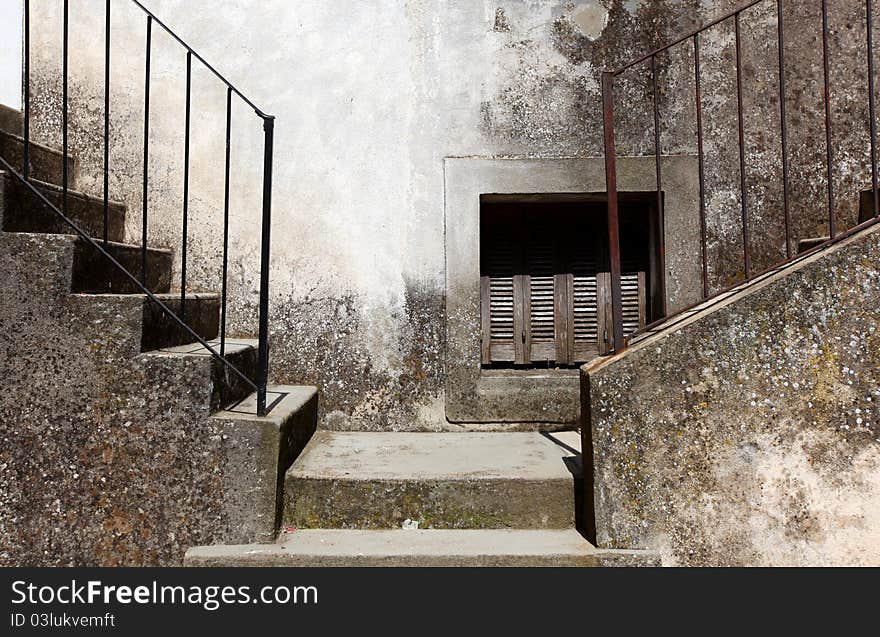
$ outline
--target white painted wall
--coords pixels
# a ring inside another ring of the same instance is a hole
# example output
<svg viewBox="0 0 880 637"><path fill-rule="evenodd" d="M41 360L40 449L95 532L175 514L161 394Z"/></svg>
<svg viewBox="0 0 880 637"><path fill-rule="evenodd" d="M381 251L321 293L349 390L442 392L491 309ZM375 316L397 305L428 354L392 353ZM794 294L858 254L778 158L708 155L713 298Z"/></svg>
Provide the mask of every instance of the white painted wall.
<svg viewBox="0 0 880 637"><path fill-rule="evenodd" d="M0 0L0 104L20 109L22 98L22 30L23 18L22 10L23 4L22 0Z"/></svg>

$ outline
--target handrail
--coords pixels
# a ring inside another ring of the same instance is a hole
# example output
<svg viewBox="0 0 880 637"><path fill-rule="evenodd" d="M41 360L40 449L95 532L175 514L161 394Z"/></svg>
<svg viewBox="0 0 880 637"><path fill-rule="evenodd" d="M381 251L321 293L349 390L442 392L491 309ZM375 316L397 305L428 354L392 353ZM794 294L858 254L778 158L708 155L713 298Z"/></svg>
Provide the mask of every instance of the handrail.
<svg viewBox="0 0 880 637"><path fill-rule="evenodd" d="M69 185L68 161L69 0L63 0L62 63L62 198L60 210L30 184L30 35L31 23L30 0L24 0L24 85L23 126L24 140L23 167L21 175L1 158L3 166L20 180L83 239L120 270L171 319L257 392L257 414L264 417L268 411L266 399L268 378L268 324L271 211L274 135L275 118L258 107L160 19L137 0L129 0L146 15L146 52L144 74L144 118L142 211L140 280L108 253L110 155L109 150L110 106L111 0L105 0L103 156L103 202L104 206L102 247L77 225L67 214ZM217 352L186 323L187 279L187 239L189 202L192 59L197 60L227 87L225 173L224 192L220 346ZM180 317L147 288L149 215L150 103L152 28L155 22L186 50L186 84L184 150L180 300ZM225 357L227 313L227 285L228 273L232 104L232 95L237 95L262 121L264 143L262 203L257 376L254 382Z"/></svg>
<svg viewBox="0 0 880 637"><path fill-rule="evenodd" d="M657 60L659 55L690 40L693 49L694 84L696 120L695 124L699 173L700 245L702 272L702 303L721 294L726 290L710 292L708 276L706 182L706 160L703 143L703 102L700 59L700 36L707 30L733 20L735 45L737 130L740 174L739 179L743 251L744 281L748 282L761 275L752 271L750 250L749 215L743 92L741 14L762 3L775 2L777 25L779 117L786 258L768 268L773 269L792 262L799 257L792 252L792 224L790 200L787 98L785 78L785 25L783 17L783 0L752 0L671 41L617 68L602 72L602 89L609 248L609 264L612 286L612 351L617 352L625 349L628 338L640 333L659 323L655 320L646 327L625 336L623 329L619 238L618 233L618 199L614 115L614 78L641 64L650 62L654 121L654 152L658 211L662 209L662 164L661 160ZM832 113L830 99L828 0L819 0L821 5L821 27L823 67L825 154L827 182L827 218L830 238L823 247L850 235L850 230L839 232L835 224L835 205L833 187ZM874 87L873 0L865 0L866 64L870 129L871 179L873 199L873 224L880 220L880 204L878 194L878 149ZM860 226L872 225L860 219Z"/></svg>
<svg viewBox="0 0 880 637"><path fill-rule="evenodd" d="M254 110L257 115L264 119L273 119L274 116L266 114L263 110L258 107L228 80L220 73L179 36L138 0L129 0L138 7L157 24L198 60L220 80Z"/></svg>

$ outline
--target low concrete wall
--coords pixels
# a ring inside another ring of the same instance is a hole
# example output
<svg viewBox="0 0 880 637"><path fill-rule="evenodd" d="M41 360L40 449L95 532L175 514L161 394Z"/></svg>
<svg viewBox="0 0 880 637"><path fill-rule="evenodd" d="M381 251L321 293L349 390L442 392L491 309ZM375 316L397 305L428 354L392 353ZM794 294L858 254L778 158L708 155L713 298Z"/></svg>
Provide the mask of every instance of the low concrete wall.
<svg viewBox="0 0 880 637"><path fill-rule="evenodd" d="M666 565L879 565L880 561L880 295L880 229L874 228L800 264L792 273L776 275L671 331L642 341L621 356L582 372L584 411L592 435L597 543L601 547L649 547L659 551Z"/></svg>

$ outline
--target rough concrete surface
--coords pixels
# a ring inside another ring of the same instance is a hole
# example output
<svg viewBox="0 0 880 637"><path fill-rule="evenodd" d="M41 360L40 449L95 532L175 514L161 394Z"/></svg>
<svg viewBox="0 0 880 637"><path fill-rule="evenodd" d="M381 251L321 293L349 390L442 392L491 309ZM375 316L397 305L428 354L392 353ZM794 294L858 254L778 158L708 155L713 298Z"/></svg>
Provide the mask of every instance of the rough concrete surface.
<svg viewBox="0 0 880 637"><path fill-rule="evenodd" d="M721 305L640 342L628 351L584 372L584 412L592 434L597 542L600 547L657 549L666 565L880 565L880 376L880 270L880 228L875 227L723 301Z"/></svg>
<svg viewBox="0 0 880 637"><path fill-rule="evenodd" d="M199 547L187 551L185 564L189 566L275 566L279 567L388 566L512 566L542 566L547 567L570 566L656 566L660 564L656 554L646 551L597 550L574 530L479 530L390 531L298 530L281 535L277 544Z"/></svg>
<svg viewBox="0 0 880 637"><path fill-rule="evenodd" d="M319 432L286 474L284 524L300 528L398 528L410 522L422 528L574 528L576 517L575 485L580 472L578 451L538 433L439 433Z"/></svg>

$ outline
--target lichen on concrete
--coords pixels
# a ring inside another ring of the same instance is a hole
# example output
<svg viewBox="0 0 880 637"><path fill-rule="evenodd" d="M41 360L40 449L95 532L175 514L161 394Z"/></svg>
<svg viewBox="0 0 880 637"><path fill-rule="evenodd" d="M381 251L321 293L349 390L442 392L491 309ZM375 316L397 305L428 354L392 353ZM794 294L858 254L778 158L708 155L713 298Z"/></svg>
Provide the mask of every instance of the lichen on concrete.
<svg viewBox="0 0 880 637"><path fill-rule="evenodd" d="M650 547L660 552L666 565L864 565L880 563L880 480L880 376L880 342L878 336L880 289L880 233L875 228L805 262L786 276L776 276L704 315L641 342L625 354L584 373L593 444L597 540L600 546L620 548Z"/></svg>

